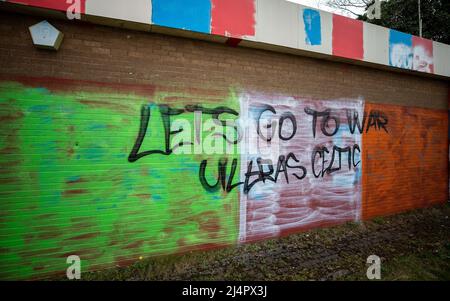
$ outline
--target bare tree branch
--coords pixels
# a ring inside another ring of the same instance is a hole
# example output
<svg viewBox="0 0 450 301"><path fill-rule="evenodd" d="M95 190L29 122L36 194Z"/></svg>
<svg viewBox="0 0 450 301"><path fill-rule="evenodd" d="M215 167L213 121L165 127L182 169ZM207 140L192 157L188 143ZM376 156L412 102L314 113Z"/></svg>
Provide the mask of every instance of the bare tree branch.
<svg viewBox="0 0 450 301"><path fill-rule="evenodd" d="M373 1L374 0L327 0L326 5L332 8L339 9L350 13L356 16L360 16L362 14L355 12L355 8L359 11L368 7Z"/></svg>

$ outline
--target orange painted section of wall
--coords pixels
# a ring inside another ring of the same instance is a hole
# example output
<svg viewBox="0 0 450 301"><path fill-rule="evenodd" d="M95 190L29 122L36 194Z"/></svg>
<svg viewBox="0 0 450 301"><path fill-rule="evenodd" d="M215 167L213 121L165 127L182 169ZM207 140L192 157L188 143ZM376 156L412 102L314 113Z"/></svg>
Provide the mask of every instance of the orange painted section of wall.
<svg viewBox="0 0 450 301"><path fill-rule="evenodd" d="M447 139L448 127L448 117L446 111L391 105L366 103L365 110L368 114L372 110L382 111L388 117L387 131L371 131L363 134L363 177L362 214L363 220L378 216L391 214L415 208L425 207L437 203L443 203L448 197L448 143Z"/></svg>

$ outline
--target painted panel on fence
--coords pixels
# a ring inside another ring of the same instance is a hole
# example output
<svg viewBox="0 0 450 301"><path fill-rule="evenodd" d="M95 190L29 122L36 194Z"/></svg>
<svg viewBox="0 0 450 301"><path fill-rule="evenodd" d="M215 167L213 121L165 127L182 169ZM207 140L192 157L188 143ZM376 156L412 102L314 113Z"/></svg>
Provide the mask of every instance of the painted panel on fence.
<svg viewBox="0 0 450 301"><path fill-rule="evenodd" d="M448 176L447 163L447 129L448 119L447 112L427 109L389 105L371 104L366 104L366 109L375 112L383 112L388 119L388 132L382 133L369 132L365 135L363 141L363 219L400 212L409 209L423 207L446 200L448 189L447 182Z"/></svg>
<svg viewBox="0 0 450 301"><path fill-rule="evenodd" d="M364 56L363 43L363 22L353 19L339 15L333 14L333 55L335 55L347 58L362 60Z"/></svg>
<svg viewBox="0 0 450 301"><path fill-rule="evenodd" d="M70 7L70 12L75 13L85 13L85 4L87 0L81 0L77 2L73 1L68 2L64 0L9 0L6 2L9 2L28 5L32 6L45 8L63 11L68 11Z"/></svg>
<svg viewBox="0 0 450 301"><path fill-rule="evenodd" d="M207 159L209 164L217 167L207 172L208 180L216 174L218 162L229 157L222 155L172 154L167 150L174 147L166 144L168 134L173 135L182 128L193 127L195 116L189 109L204 110L200 120L212 127L212 114L218 114L222 119L221 110L226 107L231 112L240 108L233 93L221 95L199 91L185 92L164 89L121 87L117 88L91 84L74 84L54 79L48 82L29 80L26 84L4 81L0 83L0 171L0 209L2 221L0 225L0 279L29 278L38 275L65 273L67 256L74 254L81 257L84 271L134 262L141 256L172 253L232 244L237 240L238 195L236 191L225 193L204 190L199 181L199 167L202 160ZM206 129L198 133L199 139L211 144L224 138L209 135ZM186 122L170 125L169 118L175 113ZM142 141L137 153L138 159L130 162L140 137ZM145 135L140 134L142 129L146 129ZM144 128L146 115L148 124Z"/></svg>
<svg viewBox="0 0 450 301"><path fill-rule="evenodd" d="M86 0L86 14L105 17L142 23L149 24L151 23L152 4L152 0L130 0L126 1L120 0Z"/></svg>
<svg viewBox="0 0 450 301"><path fill-rule="evenodd" d="M413 60L412 69L417 71L429 73L434 73L434 68L433 45L433 41L429 40L415 36L412 36L412 44Z"/></svg>
<svg viewBox="0 0 450 301"><path fill-rule="evenodd" d="M246 133L245 140L248 147L241 155L241 180L249 183L241 197L240 241L244 242L279 236L309 228L345 222L359 219L361 194L361 134L356 131L354 127L347 125L347 112L351 112L355 116L363 116L364 105L362 101L314 101L292 98L272 97L265 95L246 94L241 97L241 111L246 121Z"/></svg>
<svg viewBox="0 0 450 301"><path fill-rule="evenodd" d="M303 9L303 20L305 35L305 43L308 45L322 45L321 28L321 19L319 10L309 9Z"/></svg>
<svg viewBox="0 0 450 301"><path fill-rule="evenodd" d="M152 0L152 23L156 25L164 26L181 29L205 33L210 33L211 8L211 4L210 0Z"/></svg>
<svg viewBox="0 0 450 301"><path fill-rule="evenodd" d="M212 7L211 18L211 33L229 37L240 38L246 36L255 36L255 16L256 18L255 0L211 0Z"/></svg>
<svg viewBox="0 0 450 301"><path fill-rule="evenodd" d="M412 69L413 62L412 43L412 35L404 33L391 29L389 37L389 64L392 66L407 69Z"/></svg>

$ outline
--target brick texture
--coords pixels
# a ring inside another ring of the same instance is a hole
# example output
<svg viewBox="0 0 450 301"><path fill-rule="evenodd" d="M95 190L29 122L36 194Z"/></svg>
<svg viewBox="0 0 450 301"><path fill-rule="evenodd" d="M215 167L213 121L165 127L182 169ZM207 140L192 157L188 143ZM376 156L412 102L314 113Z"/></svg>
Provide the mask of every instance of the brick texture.
<svg viewBox="0 0 450 301"><path fill-rule="evenodd" d="M9 14L0 11L0 72L4 75L20 75L74 79L126 84L144 84L178 86L219 90L227 90L231 86L263 93L276 93L321 99L356 98L360 97L369 102L394 104L441 109L447 109L448 82L439 80L379 70L358 66L260 50L228 47L224 45L149 33L131 31L79 23L51 20L54 25L66 35L61 48L57 53L34 49L28 30L29 26L42 20L39 18Z"/></svg>

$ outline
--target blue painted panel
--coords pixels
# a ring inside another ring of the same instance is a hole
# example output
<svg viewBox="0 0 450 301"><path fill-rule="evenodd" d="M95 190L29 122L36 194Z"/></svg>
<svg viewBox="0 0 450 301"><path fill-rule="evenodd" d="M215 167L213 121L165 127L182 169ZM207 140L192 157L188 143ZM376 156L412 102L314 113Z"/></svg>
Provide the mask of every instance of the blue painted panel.
<svg viewBox="0 0 450 301"><path fill-rule="evenodd" d="M306 38L305 39L305 43L309 45L321 45L321 21L320 12L316 10L310 9L304 9L303 14L303 19L305 31Z"/></svg>
<svg viewBox="0 0 450 301"><path fill-rule="evenodd" d="M211 9L211 4L210 0L152 0L152 24L193 31L205 33L210 33Z"/></svg>
<svg viewBox="0 0 450 301"><path fill-rule="evenodd" d="M392 66L408 69L412 69L412 60L413 56L412 51L412 35L404 33L390 29L389 46L389 64Z"/></svg>

